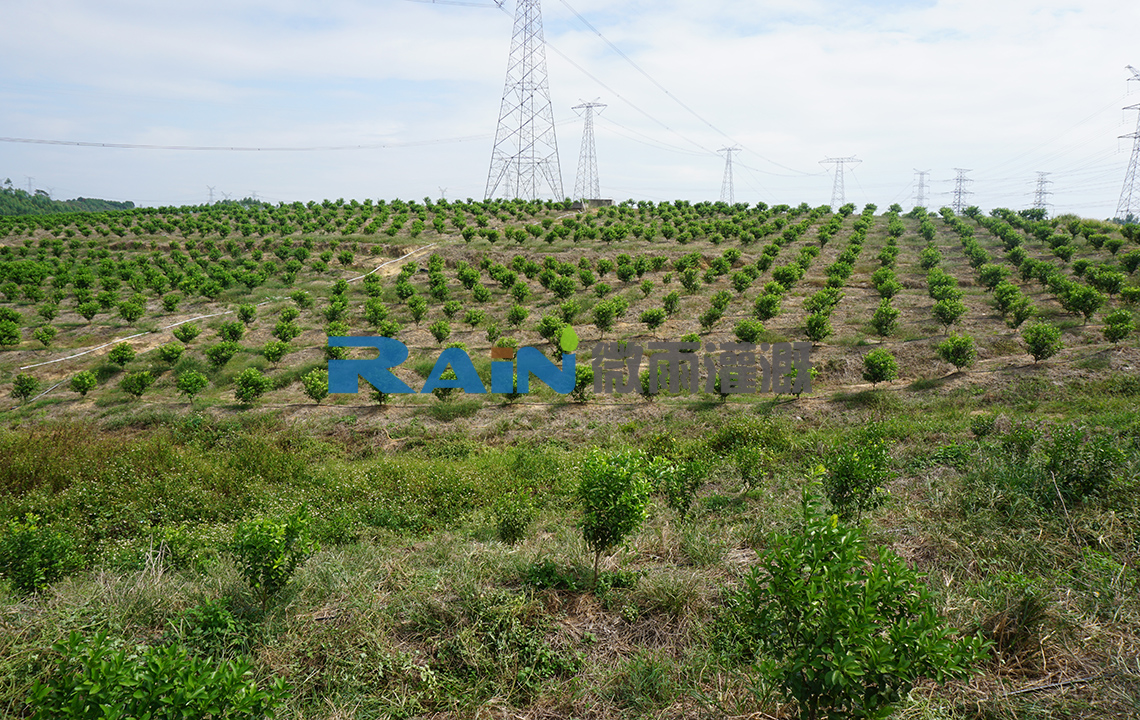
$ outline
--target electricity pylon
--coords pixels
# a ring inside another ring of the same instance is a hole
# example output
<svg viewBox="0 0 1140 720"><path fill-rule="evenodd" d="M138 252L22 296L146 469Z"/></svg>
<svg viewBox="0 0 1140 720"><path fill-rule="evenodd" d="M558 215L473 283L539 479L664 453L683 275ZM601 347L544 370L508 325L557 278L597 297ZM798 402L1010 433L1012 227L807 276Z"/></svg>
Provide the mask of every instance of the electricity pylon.
<svg viewBox="0 0 1140 720"><path fill-rule="evenodd" d="M597 199L601 197L594 135L593 110L605 108L605 104L595 102L584 102L572 108L577 111L581 109L584 120L584 127L577 174L575 184L575 199L580 200Z"/></svg>
<svg viewBox="0 0 1140 720"><path fill-rule="evenodd" d="M1048 189L1048 185L1053 183L1045 178L1051 173L1038 171L1037 174L1037 181L1032 208L1042 210L1047 212L1048 204L1047 197L1052 194Z"/></svg>
<svg viewBox="0 0 1140 720"><path fill-rule="evenodd" d="M741 147L730 147L722 148L717 151L726 153L726 162L722 184L720 200L730 205L735 205L733 171L733 153L741 150Z"/></svg>
<svg viewBox="0 0 1140 720"><path fill-rule="evenodd" d="M956 214L961 214L964 207L964 196L974 194L970 191L965 189L965 183L974 182L964 175L972 170L966 169L954 168L957 174L955 180L955 188L953 192L953 197L952 208Z"/></svg>
<svg viewBox="0 0 1140 720"><path fill-rule="evenodd" d="M916 207L925 207L926 176L930 174L930 170L923 171L915 169L915 172L918 176L918 185L916 197Z"/></svg>
<svg viewBox="0 0 1140 720"><path fill-rule="evenodd" d="M846 203L845 198L844 169L845 164L857 164L862 162L853 156L842 158L829 158L819 161L822 164L833 164L836 166L833 184L833 189L831 201L831 206L833 210Z"/></svg>
<svg viewBox="0 0 1140 720"><path fill-rule="evenodd" d="M508 198L537 199L544 186L557 201L564 198L552 106L549 89L540 0L519 0L516 9L513 34L501 106L485 195L489 199L500 193Z"/></svg>
<svg viewBox="0 0 1140 720"><path fill-rule="evenodd" d="M1130 134L1119 136L1123 138L1130 138L1134 140L1132 152L1125 180L1116 212L1115 218L1122 221L1133 222L1140 220L1140 190L1137 186L1137 176L1140 165L1140 115L1138 115L1136 131ZM1129 82L1135 80L1140 81L1140 72L1129 65L1125 67L1132 73L1133 77L1128 78ZM1140 110L1140 104L1135 104L1123 108L1127 110Z"/></svg>

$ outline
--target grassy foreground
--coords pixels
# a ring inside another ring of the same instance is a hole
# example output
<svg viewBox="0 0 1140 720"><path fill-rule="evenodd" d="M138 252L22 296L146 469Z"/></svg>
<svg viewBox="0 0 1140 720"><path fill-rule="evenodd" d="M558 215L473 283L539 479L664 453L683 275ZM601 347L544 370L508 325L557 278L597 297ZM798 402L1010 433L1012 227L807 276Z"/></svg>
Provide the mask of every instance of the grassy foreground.
<svg viewBox="0 0 1140 720"><path fill-rule="evenodd" d="M0 713L28 717L31 684L51 676L59 657L50 647L76 630L89 637L101 629L128 646L178 644L210 662L247 656L262 687L282 677L292 689L278 716L293 718L451 717L792 717L761 675L738 655L726 626L725 600L768 546L771 532L796 529L801 489L819 466L832 467L843 448L862 441L871 422L888 445L890 474L886 502L860 518L870 548L888 547L925 575L943 617L964 633L983 632L995 646L970 680L916 685L896 715L907 718L1130 717L1140 710L1138 571L1140 385L1133 371L1045 383L1022 378L1001 386L913 387L904 392L881 390L776 404L701 403L656 418L584 428L570 440L545 441L543 428L515 429L510 444L491 445L476 430L426 429L385 451L377 426L336 409L320 420L290 422L271 411L240 413L227 420L191 412L118 417L113 427L85 422L13 422L0 433L0 517L19 518L29 511L74 542L75 562L66 576L30 595L0 584ZM601 589L587 589L592 558L583 544L575 498L580 463L590 449L632 447L671 459L700 459L708 470L684 520L656 493L646 522L622 550L604 558ZM291 583L263 605L223 549L240 521L262 515L281 516L305 505L321 549L298 568ZM526 497L537 513L517 544L496 539L503 497Z"/></svg>

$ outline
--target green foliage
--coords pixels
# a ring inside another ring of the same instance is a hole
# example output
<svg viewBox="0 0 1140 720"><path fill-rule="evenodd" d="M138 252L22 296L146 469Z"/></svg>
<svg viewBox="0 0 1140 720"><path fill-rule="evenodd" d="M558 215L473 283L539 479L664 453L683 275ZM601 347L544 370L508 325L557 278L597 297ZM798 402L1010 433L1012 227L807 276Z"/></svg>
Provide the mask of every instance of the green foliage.
<svg viewBox="0 0 1140 720"><path fill-rule="evenodd" d="M764 545L768 548L745 580L745 587L729 596L726 625L736 628L738 646L787 701L796 703L801 720L828 718L885 718L921 677L939 682L968 676L972 667L986 656L987 645L979 635L955 638L956 632L934 613L937 603L924 580L893 552L882 547L875 563L868 563L861 533L822 514L806 489L802 500L803 527L787 535L773 534Z"/></svg>
<svg viewBox="0 0 1140 720"><path fill-rule="evenodd" d="M328 375L327 370L315 369L302 377L301 380L304 392L308 397L318 404L323 399L328 396Z"/></svg>
<svg viewBox="0 0 1140 720"><path fill-rule="evenodd" d="M754 306L754 313L759 321L767 321L779 314L780 310L781 296L778 294L766 292L757 297Z"/></svg>
<svg viewBox="0 0 1140 720"><path fill-rule="evenodd" d="M206 375L193 370L189 370L179 375L176 382L176 386L179 392L187 397L192 402L194 397L199 393L208 385L209 381Z"/></svg>
<svg viewBox="0 0 1140 720"><path fill-rule="evenodd" d="M407 302L407 306L414 323L417 324L423 319L427 312L427 300L418 294L409 298Z"/></svg>
<svg viewBox="0 0 1140 720"><path fill-rule="evenodd" d="M580 467L580 481L577 496L583 510L582 533L588 549L595 553L594 582L596 587L598 567L601 555L609 552L640 527L645 518L649 498L652 487L642 471L646 456L639 449L610 454L594 449L584 459Z"/></svg>
<svg viewBox="0 0 1140 720"><path fill-rule="evenodd" d="M70 381L70 389L84 397L88 392L96 387L98 383L94 373L88 370L77 373Z"/></svg>
<svg viewBox="0 0 1140 720"><path fill-rule="evenodd" d="M976 362L977 353L972 336L952 334L937 346L937 353L939 358L955 366L958 371L965 367L970 367Z"/></svg>
<svg viewBox="0 0 1140 720"><path fill-rule="evenodd" d="M153 375L148 371L138 371L127 374L120 382L120 388L137 399L152 385L155 379Z"/></svg>
<svg viewBox="0 0 1140 720"><path fill-rule="evenodd" d="M55 338L58 332L55 327L48 325L44 325L37 328L33 333L33 338L46 347L50 345Z"/></svg>
<svg viewBox="0 0 1140 720"><path fill-rule="evenodd" d="M807 316L805 331L807 337L813 341L821 341L832 334L832 330L828 314L817 313Z"/></svg>
<svg viewBox="0 0 1140 720"><path fill-rule="evenodd" d="M245 325L250 325L256 317L256 306L252 304L241 304L236 308L236 313L240 321Z"/></svg>
<svg viewBox="0 0 1140 720"><path fill-rule="evenodd" d="M1135 329L1135 324L1133 320L1132 315L1128 310L1122 308L1114 311L1104 317L1104 326L1103 333L1106 340L1115 344L1127 338Z"/></svg>
<svg viewBox="0 0 1140 720"><path fill-rule="evenodd" d="M436 387L431 391L434 396L441 401L449 401L457 389L454 387ZM453 369L449 368L439 375L440 380L452 381L459 380Z"/></svg>
<svg viewBox="0 0 1140 720"><path fill-rule="evenodd" d="M227 549L234 558L242 575L253 589L259 592L263 606L268 597L277 594L288 584L297 566L319 549L319 545L311 536L311 521L307 508L302 506L286 517L264 516L239 523L235 529L233 540Z"/></svg>
<svg viewBox="0 0 1140 720"><path fill-rule="evenodd" d="M205 355L213 367L219 369L227 364L240 349L240 346L235 342L225 341L209 347L205 351Z"/></svg>
<svg viewBox="0 0 1140 720"><path fill-rule="evenodd" d="M889 382L898 378L898 365L894 356L886 348L880 348L871 351L864 355L862 376L864 380L870 382L875 386L879 382Z"/></svg>
<svg viewBox="0 0 1140 720"><path fill-rule="evenodd" d="M45 683L36 680L27 701L34 710L32 720L88 719L125 720L136 718L178 718L182 720L260 720L274 715L274 709L290 694L281 678L266 690L259 689L253 677L253 666L244 659L218 661L191 656L185 648L176 645L143 647L127 649L108 639L104 630L88 640L73 630L68 639L54 645L53 650L61 656L52 678Z"/></svg>
<svg viewBox="0 0 1140 720"><path fill-rule="evenodd" d="M529 496L520 490L502 495L496 503L494 511L497 537L501 541L508 544L513 544L518 542L526 536L527 529L534 518L534 508Z"/></svg>
<svg viewBox="0 0 1140 720"><path fill-rule="evenodd" d="M764 327L762 323L756 320L745 319L738 322L734 329L734 335L741 343L758 343L764 332Z"/></svg>
<svg viewBox="0 0 1140 720"><path fill-rule="evenodd" d="M39 380L30 374L20 373L14 378L13 383L12 396L22 401L26 401L38 392L40 385Z"/></svg>
<svg viewBox="0 0 1140 720"><path fill-rule="evenodd" d="M160 359L165 363L172 365L178 362L185 350L185 346L179 343L168 343L159 347L157 351Z"/></svg>
<svg viewBox="0 0 1140 720"><path fill-rule="evenodd" d="M441 344L449 338L451 334L450 324L446 320L440 319L433 323L429 327L429 331L436 340L437 342Z"/></svg>
<svg viewBox="0 0 1140 720"><path fill-rule="evenodd" d="M643 311L639 318L640 322L644 323L651 332L655 331L665 322L667 315L665 310L661 308L653 308Z"/></svg>
<svg viewBox="0 0 1140 720"><path fill-rule="evenodd" d="M275 366L279 363L289 351L290 347L289 343L278 340L271 340L266 342L262 349L262 355L271 363Z"/></svg>
<svg viewBox="0 0 1140 720"><path fill-rule="evenodd" d="M591 366L583 364L576 364L575 371L575 385L571 395L572 399L578 403L586 403L592 395L594 376L593 371Z"/></svg>
<svg viewBox="0 0 1140 720"><path fill-rule="evenodd" d="M961 318L967 312L967 308L961 300L953 298L946 298L937 301L933 306L931 311L934 318L941 324L946 327L958 322Z"/></svg>
<svg viewBox="0 0 1140 720"><path fill-rule="evenodd" d="M145 313L145 306L131 302L125 302L120 304L118 308L120 317L129 323L133 323L140 319Z"/></svg>
<svg viewBox="0 0 1140 720"><path fill-rule="evenodd" d="M173 331L174 337L184 343L188 344L201 334L201 330L195 323L187 323L177 327Z"/></svg>
<svg viewBox="0 0 1140 720"><path fill-rule="evenodd" d="M242 403L251 403L273 387L273 381L261 373L258 369L250 367L245 369L234 378L235 398Z"/></svg>
<svg viewBox="0 0 1140 720"><path fill-rule="evenodd" d="M27 513L23 520L13 519L6 523L0 536L0 575L8 580L16 590L30 594L62 577L77 567L79 560L70 537L62 532L42 526L38 515Z"/></svg>
<svg viewBox="0 0 1140 720"><path fill-rule="evenodd" d="M110 360L121 367L132 361L136 355L135 350L127 343L119 343L112 348L108 355Z"/></svg>
<svg viewBox="0 0 1140 720"><path fill-rule="evenodd" d="M1062 349L1061 330L1057 327L1051 324L1043 322L1036 322L1023 329L1021 335L1027 346L1029 354L1033 357L1035 363L1053 356Z"/></svg>
<svg viewBox="0 0 1140 720"><path fill-rule="evenodd" d="M665 457L657 457L644 464L644 471L651 483L652 490L663 494L669 507L683 519L687 518L696 495L704 483L707 476L707 467L699 461L675 462Z"/></svg>
<svg viewBox="0 0 1140 720"><path fill-rule="evenodd" d="M529 315L529 311L521 305L516 304L511 307L506 316L506 319L509 325L516 328L520 327Z"/></svg>
<svg viewBox="0 0 1140 720"><path fill-rule="evenodd" d="M847 441L838 444L834 447L825 464L824 489L831 504L841 518L861 517L862 513L879 507L886 499L885 483L891 478L889 450L877 427L872 426Z"/></svg>
<svg viewBox="0 0 1140 720"><path fill-rule="evenodd" d="M608 330L612 329L615 319L616 314L614 306L610 302L603 301L595 304L592 310L593 323L598 330L603 334Z"/></svg>
<svg viewBox="0 0 1140 720"><path fill-rule="evenodd" d="M871 324L877 334L883 337L891 335L898 328L898 321L901 311L893 307L889 298L883 298L878 307L871 317Z"/></svg>

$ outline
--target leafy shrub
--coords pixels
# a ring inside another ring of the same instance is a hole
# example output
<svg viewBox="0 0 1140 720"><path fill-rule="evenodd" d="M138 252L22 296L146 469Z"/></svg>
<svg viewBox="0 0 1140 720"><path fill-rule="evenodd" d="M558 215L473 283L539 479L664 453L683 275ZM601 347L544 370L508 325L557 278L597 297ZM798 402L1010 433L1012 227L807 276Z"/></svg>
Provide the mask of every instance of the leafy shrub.
<svg viewBox="0 0 1140 720"><path fill-rule="evenodd" d="M273 386L273 381L264 375L258 369L250 367L244 370L234 378L235 398L242 403L251 403L262 395Z"/></svg>
<svg viewBox="0 0 1140 720"><path fill-rule="evenodd" d="M808 338L813 341L821 341L832 334L832 330L828 315L820 313L816 313L807 316L805 332Z"/></svg>
<svg viewBox="0 0 1140 720"><path fill-rule="evenodd" d="M262 349L262 355L271 363L276 366L284 357L289 352L290 344L279 340L271 340L266 342Z"/></svg>
<svg viewBox="0 0 1140 720"><path fill-rule="evenodd" d="M301 378L304 393L318 404L328 395L328 375L326 370L314 369Z"/></svg>
<svg viewBox="0 0 1140 720"><path fill-rule="evenodd" d="M864 368L862 374L863 379L875 385L879 382L888 382L898 378L898 363L888 349L880 348L871 351L864 356L863 361Z"/></svg>
<svg viewBox="0 0 1140 720"><path fill-rule="evenodd" d="M953 334L937 346L937 354L943 360L955 366L959 371L963 368L972 366L976 362L977 354L973 338L969 335L961 335Z"/></svg>
<svg viewBox="0 0 1140 720"><path fill-rule="evenodd" d="M241 304L236 308L236 313L240 321L245 325L250 325L256 317L256 306L252 304Z"/></svg>
<svg viewBox="0 0 1140 720"><path fill-rule="evenodd" d="M571 393L572 399L578 403L584 403L588 401L592 395L592 391L594 379L594 374L591 366L582 364L577 364L575 370L575 386Z"/></svg>
<svg viewBox="0 0 1140 720"><path fill-rule="evenodd" d="M244 336L245 326L243 323L236 321L230 321L222 324L219 328L218 332L223 341L236 344Z"/></svg>
<svg viewBox="0 0 1140 720"><path fill-rule="evenodd" d="M289 582L297 566L318 549L319 545L311 538L310 519L307 509L303 506L283 519L264 516L240 523L235 529L234 538L228 549L238 564L240 571L251 587L259 592L263 607L268 597L281 591Z"/></svg>
<svg viewBox="0 0 1140 720"><path fill-rule="evenodd" d="M697 492L704 483L708 470L698 461L675 463L663 457L657 457L645 465L645 472L651 483L652 489L663 494L669 507L683 519L687 517Z"/></svg>
<svg viewBox="0 0 1140 720"><path fill-rule="evenodd" d="M934 318L942 325L946 327L956 323L967 311L965 304L960 300L953 298L946 298L937 301L932 308L931 312Z"/></svg>
<svg viewBox="0 0 1140 720"><path fill-rule="evenodd" d="M201 392L207 385L209 381L206 375L195 371L192 370L184 372L177 377L176 386L180 393L187 396L192 402L195 395Z"/></svg>
<svg viewBox="0 0 1140 720"><path fill-rule="evenodd" d="M874 509L886 500L886 492L883 486L891 478L889 450L878 429L874 426L838 444L832 451L825 464L824 489L831 504L842 518L859 517L865 511Z"/></svg>
<svg viewBox="0 0 1140 720"><path fill-rule="evenodd" d="M34 709L31 720L55 720L60 718L159 718L257 720L273 715L274 708L289 695L284 680L280 678L266 690L259 689L252 677L254 668L244 659L218 662L196 658L177 645L143 647L131 650L116 646L102 630L89 641L73 630L68 639L53 646L53 650L62 656L51 679L44 683L37 680L31 690L27 703Z"/></svg>
<svg viewBox="0 0 1140 720"><path fill-rule="evenodd" d="M970 421L970 429L975 438L981 439L992 433L996 422L996 416L990 413L984 413L971 416Z"/></svg>
<svg viewBox="0 0 1140 720"><path fill-rule="evenodd" d="M181 358L185 350L185 346L179 343L168 343L158 347L158 354L160 359L165 363L173 365Z"/></svg>
<svg viewBox="0 0 1140 720"><path fill-rule="evenodd" d="M58 331L55 327L48 325L42 325L33 332L33 338L46 347L50 345L57 335Z"/></svg>
<svg viewBox="0 0 1140 720"><path fill-rule="evenodd" d="M764 327L759 321L746 319L738 322L734 329L734 334L739 341L743 343L758 343L764 332Z"/></svg>
<svg viewBox="0 0 1140 720"><path fill-rule="evenodd" d="M1115 344L1122 340L1127 338L1135 329L1135 325L1131 314L1128 310L1121 308L1105 316L1103 333L1106 340Z"/></svg>
<svg viewBox="0 0 1140 720"><path fill-rule="evenodd" d="M14 379L13 383L12 396L22 401L26 401L38 392L40 385L39 380L33 376L25 373L20 373Z"/></svg>
<svg viewBox="0 0 1140 720"><path fill-rule="evenodd" d="M201 332L200 328L195 323L186 323L175 328L173 332L174 337L184 343L188 344L196 338Z"/></svg>
<svg viewBox="0 0 1140 720"><path fill-rule="evenodd" d="M527 529L534 517L534 509L529 497L521 491L505 494L496 502L495 509L496 534L499 540L505 543L513 544L523 539L526 535Z"/></svg>
<svg viewBox="0 0 1140 720"><path fill-rule="evenodd" d="M70 382L70 387L74 392L78 392L81 396L85 396L87 392L93 389L98 385L96 375L91 371L81 371L74 376Z"/></svg>
<svg viewBox="0 0 1140 720"><path fill-rule="evenodd" d="M60 578L78 566L79 559L75 552L70 536L58 531L39 526L40 517L29 512L22 520L9 520L0 536L0 576L6 577L17 590L30 593Z"/></svg>
<svg viewBox="0 0 1140 720"><path fill-rule="evenodd" d="M601 554L609 552L639 527L645 518L651 487L642 470L645 460L644 453L638 450L629 450L614 454L607 454L595 449L586 456L580 469L580 482L577 494L583 510L582 532L588 549L594 552L594 584L596 588Z"/></svg>
<svg viewBox="0 0 1140 720"><path fill-rule="evenodd" d="M132 361L136 354L134 349L127 343L119 343L112 348L108 355L110 360L121 367Z"/></svg>
<svg viewBox="0 0 1140 720"><path fill-rule="evenodd" d="M137 399L152 385L155 379L153 375L148 371L140 371L127 374L120 382L120 388Z"/></svg>
<svg viewBox="0 0 1140 720"><path fill-rule="evenodd" d="M885 337L891 334L897 329L898 321L901 311L893 307L889 298L883 298L871 319L871 324L878 335Z"/></svg>
<svg viewBox="0 0 1140 720"><path fill-rule="evenodd" d="M868 564L860 532L822 514L806 489L802 501L804 527L788 535L774 534L765 545L768 549L746 578L744 587L729 596L723 626L730 629L737 652L755 664L761 675L774 684L785 700L796 703L801 720L828 718L885 718L920 678L928 677L940 682L969 675L971 666L985 657L986 642L977 635L955 639L955 631L935 614L936 601L921 576L890 550L881 548L876 563Z"/></svg>
<svg viewBox="0 0 1140 720"><path fill-rule="evenodd" d="M1022 338L1026 342L1029 353L1034 359L1035 364L1039 361L1053 356L1062 349L1061 330L1052 324L1041 322L1037 322L1026 327L1022 332Z"/></svg>
<svg viewBox="0 0 1140 720"><path fill-rule="evenodd" d="M214 368L220 368L227 364L232 357L239 351L240 347L236 342L225 341L209 347L205 350L205 354Z"/></svg>

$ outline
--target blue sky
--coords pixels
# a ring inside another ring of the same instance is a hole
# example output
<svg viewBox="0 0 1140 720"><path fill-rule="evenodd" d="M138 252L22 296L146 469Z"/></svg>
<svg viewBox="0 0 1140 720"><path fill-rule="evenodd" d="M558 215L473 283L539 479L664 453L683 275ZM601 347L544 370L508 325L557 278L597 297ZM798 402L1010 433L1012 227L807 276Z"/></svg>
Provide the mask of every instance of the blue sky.
<svg viewBox="0 0 1140 720"><path fill-rule="evenodd" d="M622 199L719 199L724 163L718 148L737 143L736 200L822 204L831 199L832 177L819 159L854 155L863 161L845 176L848 201L913 205L915 169L930 169L927 206L949 205L954 168L969 168L973 202L985 208L1030 206L1037 171L1050 172L1053 210L1103 218L1114 213L1131 150L1136 114L1120 108L1140 101L1140 82L1126 83L1126 64L1140 65L1140 49L1128 30L1140 24L1140 6L1136 2L985 0L854 2L568 0L576 10L673 95L666 95L577 20L563 0L544 0L550 80L565 189L574 188L582 123L571 108L585 98L609 104L595 125L602 195ZM209 191L284 201L346 197L483 197L512 29L511 15L497 10L392 0L264 1L13 0L0 9L0 136L93 142L207 146L297 147L389 144L383 149L268 153L115 149L0 143L0 178L51 191L55 198L102 197L155 205L205 202Z"/></svg>

